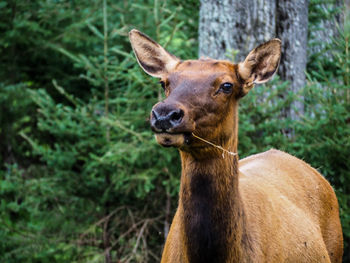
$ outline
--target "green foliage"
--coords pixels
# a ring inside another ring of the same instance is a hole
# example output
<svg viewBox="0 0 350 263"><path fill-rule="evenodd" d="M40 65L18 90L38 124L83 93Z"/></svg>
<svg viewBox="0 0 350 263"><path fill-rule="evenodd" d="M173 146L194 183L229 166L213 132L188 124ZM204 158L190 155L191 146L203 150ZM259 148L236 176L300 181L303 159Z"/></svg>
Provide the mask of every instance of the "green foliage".
<svg viewBox="0 0 350 263"><path fill-rule="evenodd" d="M333 40L333 44L327 46L326 51L331 54L327 62L323 64L319 62L315 71L311 70L309 75L310 83L305 91L305 95L308 99L306 118L302 121L298 131L301 135L295 139L300 143L295 147L299 155L303 155L313 166L319 168L320 170L331 183L335 187L340 205L340 211L345 241L345 253L344 260L350 259L349 249L350 241L350 167L349 161L350 151L350 81L349 77L350 67L350 54L349 50L350 30L350 21L346 21L344 30L339 32L339 37ZM313 143L305 144L307 140L311 141L311 138Z"/></svg>
<svg viewBox="0 0 350 263"><path fill-rule="evenodd" d="M16 150L11 160L5 159L0 175L1 217L0 238L0 260L6 262L103 262L106 256L123 261L133 262L158 261L163 241L163 226L165 219L169 220L171 215L160 214L159 210L166 209L173 196L172 207L175 207L180 168L169 164L179 162L177 150L170 151L158 147L149 128L147 119L151 107L161 95L159 85L141 72L131 51L126 33L135 26L157 39L171 51L178 50L177 55L184 57L195 57L196 50L197 14L189 19L191 7L199 8L197 3L187 2L183 5L177 2L138 1L118 3L80 1L75 3L49 1L45 2L37 1L27 5L16 2L2 6L7 21L0 25L6 33L0 44L3 57L17 71L15 78L6 80L12 71L5 66L1 74L3 111L1 134L12 141L3 141L4 149L12 147ZM26 155L21 152L22 148L26 149ZM193 33L184 34L184 29ZM35 60L39 65L34 68Z"/></svg>
<svg viewBox="0 0 350 263"><path fill-rule="evenodd" d="M286 147L288 144L288 138L285 134L293 128L291 121L283 116L284 109L289 106L292 101L296 97L295 94L287 93L288 86L288 82L281 82L277 77L268 84L254 87L241 101L239 111L240 116L239 123L239 152L241 157L243 157L273 148L287 151Z"/></svg>
<svg viewBox="0 0 350 263"><path fill-rule="evenodd" d="M0 41L0 52L2 59L0 74L0 150L0 262L105 262L107 256L118 262L158 262L164 239L165 224L171 220L176 204L180 173L180 162L176 149L162 149L156 144L148 125L149 111L162 95L158 82L141 71L131 51L127 36L129 29L137 28L146 33L166 47L169 51L184 59L197 57L197 45L198 1L86 1L37 1L13 1L0 4L2 37ZM240 103L240 121L239 152L242 157L272 148L284 150L304 159L325 175L335 188L338 196L345 239L349 242L350 209L349 124L349 27L348 23L346 28L317 55L311 54L308 68L309 84L301 94L286 93L289 85L276 78L269 84L255 87ZM298 122L284 118L284 108L303 95L306 99L306 111ZM320 17L319 1L315 0L310 5L310 28L318 27L321 19L328 19L333 9L323 10ZM315 44L311 38L309 46Z"/></svg>
<svg viewBox="0 0 350 263"><path fill-rule="evenodd" d="M26 91L26 88L31 86L30 82L24 83L20 83L7 85L3 83L0 83L0 108L1 112L0 119L0 163L16 162L18 156L22 156L27 157L29 154L29 149L26 144L19 140L18 132L24 129L28 132L31 132L31 128L34 124L33 120L31 120L30 116L33 112L32 108L33 104Z"/></svg>

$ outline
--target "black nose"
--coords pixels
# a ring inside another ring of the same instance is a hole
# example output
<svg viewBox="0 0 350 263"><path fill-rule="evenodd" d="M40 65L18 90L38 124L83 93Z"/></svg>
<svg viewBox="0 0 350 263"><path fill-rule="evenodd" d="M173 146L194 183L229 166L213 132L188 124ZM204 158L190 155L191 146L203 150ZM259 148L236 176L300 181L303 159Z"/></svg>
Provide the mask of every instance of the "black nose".
<svg viewBox="0 0 350 263"><path fill-rule="evenodd" d="M158 132L171 132L171 128L172 129L178 126L182 121L184 115L184 111L183 110L179 108L175 108L174 106L160 105L152 109L151 122L152 129Z"/></svg>

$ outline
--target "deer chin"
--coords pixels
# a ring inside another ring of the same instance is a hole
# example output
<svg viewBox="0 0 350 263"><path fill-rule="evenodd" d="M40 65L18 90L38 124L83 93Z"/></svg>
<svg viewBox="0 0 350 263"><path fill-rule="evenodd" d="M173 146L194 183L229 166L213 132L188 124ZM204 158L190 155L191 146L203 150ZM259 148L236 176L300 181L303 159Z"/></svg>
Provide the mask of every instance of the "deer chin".
<svg viewBox="0 0 350 263"><path fill-rule="evenodd" d="M186 141L185 136L185 134L181 133L174 134L168 133L156 133L155 136L157 143L164 147L176 147L178 148L184 145Z"/></svg>

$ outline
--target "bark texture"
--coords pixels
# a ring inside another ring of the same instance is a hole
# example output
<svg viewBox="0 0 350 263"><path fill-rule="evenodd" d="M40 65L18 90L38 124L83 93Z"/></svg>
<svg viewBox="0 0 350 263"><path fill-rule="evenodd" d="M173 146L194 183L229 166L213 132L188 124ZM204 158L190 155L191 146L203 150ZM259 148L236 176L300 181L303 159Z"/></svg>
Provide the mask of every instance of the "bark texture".
<svg viewBox="0 0 350 263"><path fill-rule="evenodd" d="M327 44L331 43L333 38L339 37L339 28L341 31L344 27L344 17L347 12L346 9L346 3L342 0L336 0L333 2L327 2L316 4L314 8L319 8L320 12L324 17L321 16L317 22L313 26L309 28L309 43L312 43L308 49L309 54L315 54L324 55L328 57L332 57L332 53L328 52L324 53L324 50Z"/></svg>
<svg viewBox="0 0 350 263"><path fill-rule="evenodd" d="M216 59L232 59L232 51L239 51L235 58L235 62L242 61L251 49L252 50L258 43L262 43L276 36L275 31L276 5L274 1L268 0L255 1L237 0L201 0L199 31L199 56L210 57Z"/></svg>
<svg viewBox="0 0 350 263"><path fill-rule="evenodd" d="M209 57L217 59L227 59L232 58L232 50L238 51L234 62L242 61L251 49L252 50L257 45L275 37L279 37L282 41L282 57L279 72L282 79L290 81L292 92L298 92L306 83L305 72L306 68L307 56L306 52L307 46L308 4L308 0L261 0L257 1L235 0L201 0L199 31L199 56ZM298 114L303 114L303 102L301 97L299 101L295 101L291 108L286 109L286 114L290 116L294 119L298 119Z"/></svg>
<svg viewBox="0 0 350 263"><path fill-rule="evenodd" d="M289 81L292 92L297 93L306 83L306 77L305 75L307 59L307 41L308 19L308 0L295 0L291 1L285 0L277 0L277 18L276 29L278 37L282 40L282 52L281 63L279 69L279 74L283 80ZM287 114L293 119L298 119L298 115L303 115L304 107L303 98L299 98L299 100L295 100L287 111Z"/></svg>

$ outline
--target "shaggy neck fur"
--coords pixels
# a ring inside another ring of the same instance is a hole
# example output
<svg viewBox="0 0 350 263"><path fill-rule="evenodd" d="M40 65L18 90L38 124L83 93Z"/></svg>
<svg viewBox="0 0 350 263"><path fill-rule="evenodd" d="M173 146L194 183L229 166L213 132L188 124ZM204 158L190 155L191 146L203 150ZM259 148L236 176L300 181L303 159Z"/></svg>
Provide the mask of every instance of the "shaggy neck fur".
<svg viewBox="0 0 350 263"><path fill-rule="evenodd" d="M213 153L209 154L210 158L198 158L198 154L194 155L193 153L181 152L182 168L179 209L183 210L181 220L183 237L182 237L188 260L188 262L195 263L218 263L239 261L242 255L242 247L246 241L247 237L244 228L244 210L238 188L238 156L222 155L221 151L212 148ZM237 137L233 135L223 147L232 151L237 151ZM234 134L237 134L235 129Z"/></svg>

